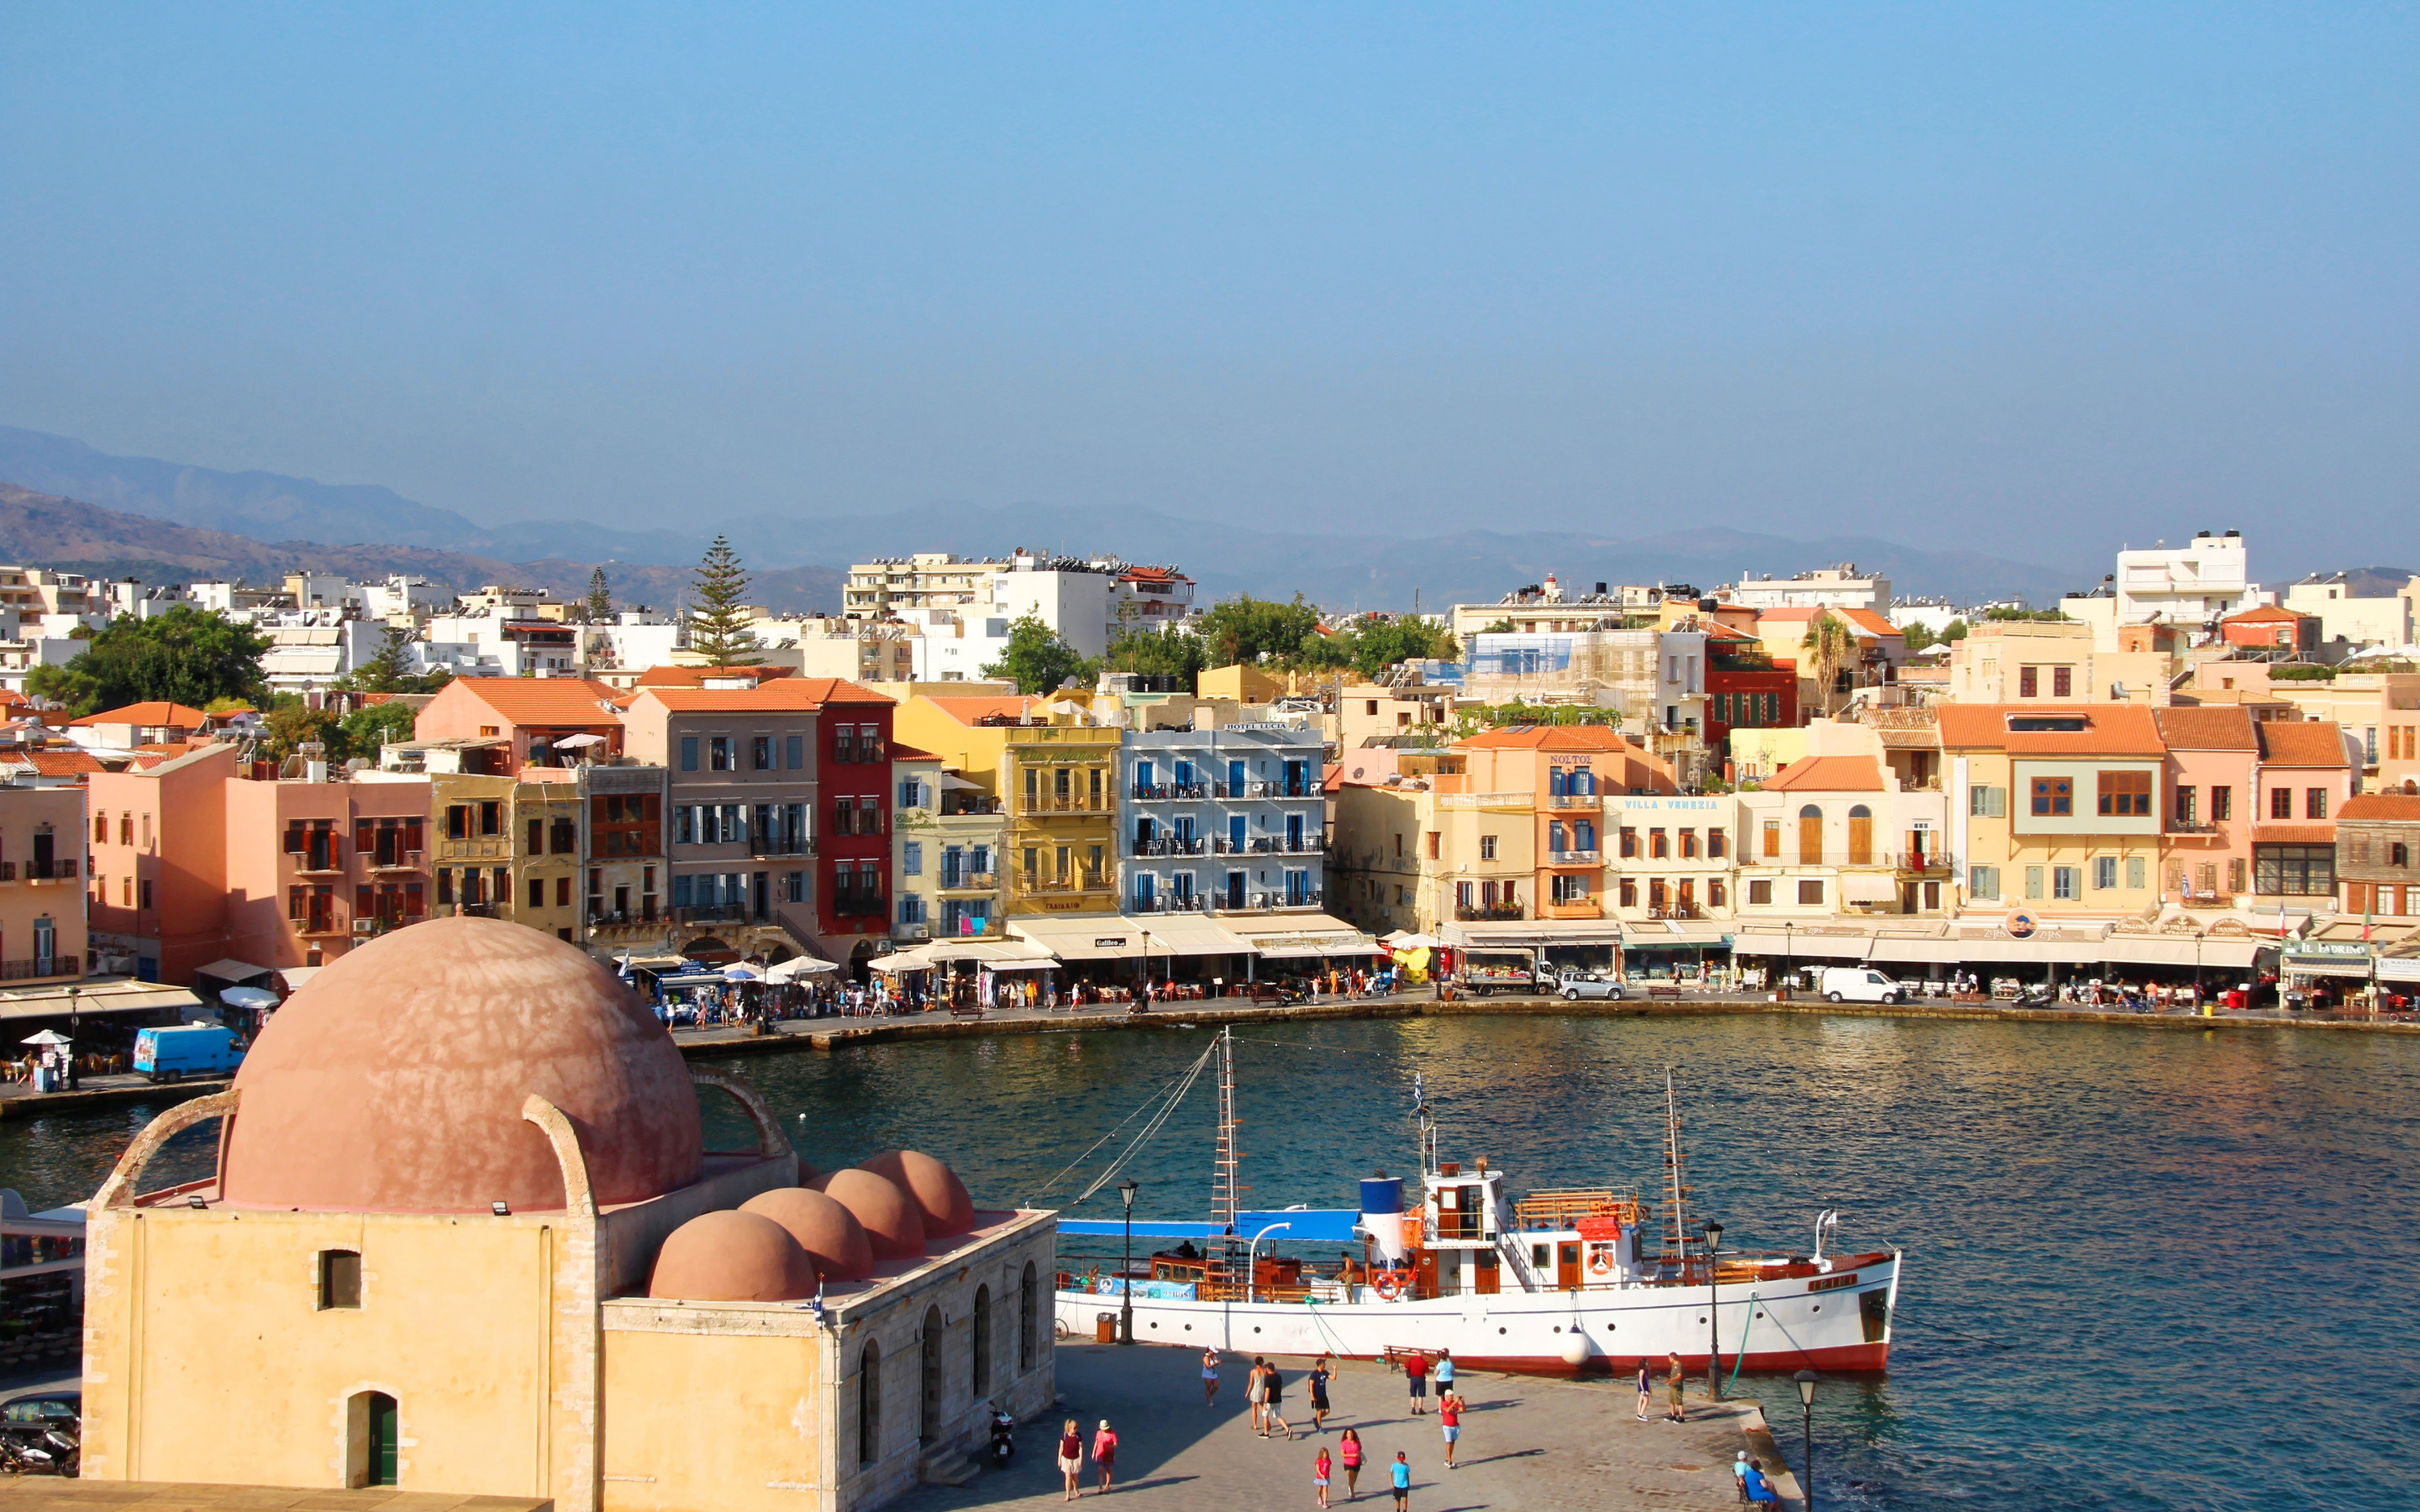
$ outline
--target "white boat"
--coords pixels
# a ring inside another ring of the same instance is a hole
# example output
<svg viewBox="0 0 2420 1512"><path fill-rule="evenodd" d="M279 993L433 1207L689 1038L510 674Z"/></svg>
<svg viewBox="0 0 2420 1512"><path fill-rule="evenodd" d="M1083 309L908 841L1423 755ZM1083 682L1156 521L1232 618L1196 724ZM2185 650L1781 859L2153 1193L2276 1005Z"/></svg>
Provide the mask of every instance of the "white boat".
<svg viewBox="0 0 2420 1512"><path fill-rule="evenodd" d="M1692 1222L1668 1076L1665 1188L1655 1214L1633 1193L1611 1188L1511 1194L1503 1171L1438 1158L1438 1130L1423 1105L1419 1112L1420 1174L1408 1204L1403 1178L1364 1180L1357 1210L1238 1211L1232 1038L1223 1032L1210 1053L1219 1057L1220 1120L1211 1223L1135 1223L1135 1238L1185 1240L1184 1248L1156 1252L1128 1278L1106 1270L1060 1274L1055 1314L1062 1335L1090 1335L1132 1295L1134 1337L1141 1342L1248 1352L1373 1359L1450 1350L1457 1363L1474 1368L1552 1375L1622 1374L1678 1352L1688 1371L1884 1373L1902 1256L1897 1248L1826 1255L1834 1213L1819 1215L1808 1252L1769 1255L1719 1248L1720 1226ZM1340 1244L1339 1259L1326 1263L1263 1253L1266 1241ZM1113 1237L1127 1231L1120 1221L1061 1220L1062 1232Z"/></svg>

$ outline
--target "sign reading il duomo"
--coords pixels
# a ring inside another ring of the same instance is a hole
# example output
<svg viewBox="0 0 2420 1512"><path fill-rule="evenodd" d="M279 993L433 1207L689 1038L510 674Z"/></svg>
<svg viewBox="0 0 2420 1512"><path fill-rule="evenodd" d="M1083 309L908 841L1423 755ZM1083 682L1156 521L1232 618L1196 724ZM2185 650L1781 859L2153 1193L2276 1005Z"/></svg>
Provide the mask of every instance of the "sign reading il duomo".
<svg viewBox="0 0 2420 1512"><path fill-rule="evenodd" d="M565 1512L869 1508L964 1462L997 1407L1026 1418L1052 1403L1055 1222L1048 1212L979 1210L944 1163L896 1151L823 1179L803 1168L763 1103L742 1080L687 1068L663 1028L611 975L573 947L511 923L455 918L377 939L332 964L276 1015L227 1091L174 1107L139 1135L89 1207L82 1470L87 1479L308 1488L365 1487L547 1500ZM145 1191L144 1170L174 1134L217 1119L216 1168L205 1179ZM699 1088L736 1099L754 1125L752 1149L705 1149Z"/></svg>

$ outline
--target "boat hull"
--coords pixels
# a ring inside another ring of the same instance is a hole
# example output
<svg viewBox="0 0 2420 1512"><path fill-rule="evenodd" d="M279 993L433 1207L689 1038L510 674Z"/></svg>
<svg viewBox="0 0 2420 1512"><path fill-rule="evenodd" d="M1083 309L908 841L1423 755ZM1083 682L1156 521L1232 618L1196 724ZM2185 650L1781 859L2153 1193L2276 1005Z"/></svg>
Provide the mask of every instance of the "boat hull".
<svg viewBox="0 0 2420 1512"><path fill-rule="evenodd" d="M1895 1253L1843 1261L1831 1274L1723 1286L1712 1314L1708 1288L1648 1286L1386 1301L1358 1287L1344 1300L1299 1302L1205 1302L1137 1296L1133 1302L1136 1341L1237 1352L1378 1359L1392 1351L1450 1350L1456 1362L1470 1368L1562 1377L1627 1374L1644 1358L1662 1367L1677 1352L1688 1370L1704 1371L1716 1337L1725 1371L1786 1374L1807 1367L1831 1374L1885 1374L1900 1259ZM1056 1317L1063 1336L1094 1336L1100 1315L1120 1310L1122 1297L1064 1289L1056 1294Z"/></svg>

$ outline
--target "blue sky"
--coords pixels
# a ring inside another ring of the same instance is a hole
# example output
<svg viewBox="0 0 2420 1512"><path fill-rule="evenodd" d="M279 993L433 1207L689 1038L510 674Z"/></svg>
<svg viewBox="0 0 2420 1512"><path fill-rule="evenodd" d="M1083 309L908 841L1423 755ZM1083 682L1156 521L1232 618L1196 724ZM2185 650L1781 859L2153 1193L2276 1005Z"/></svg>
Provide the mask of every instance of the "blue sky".
<svg viewBox="0 0 2420 1512"><path fill-rule="evenodd" d="M629 526L763 513L908 512L926 545L947 503L1139 506L1271 523L1574 526L1628 533L1714 521L1800 535L1853 531L2065 564L2198 528L2243 527L2281 567L2420 559L2410 535L2420 455L2414 273L2420 270L2420 10L2344 6L1592 7L108 7L11 4L0 18L0 419L118 451L391 486L427 501L507 518L577 514Z"/></svg>

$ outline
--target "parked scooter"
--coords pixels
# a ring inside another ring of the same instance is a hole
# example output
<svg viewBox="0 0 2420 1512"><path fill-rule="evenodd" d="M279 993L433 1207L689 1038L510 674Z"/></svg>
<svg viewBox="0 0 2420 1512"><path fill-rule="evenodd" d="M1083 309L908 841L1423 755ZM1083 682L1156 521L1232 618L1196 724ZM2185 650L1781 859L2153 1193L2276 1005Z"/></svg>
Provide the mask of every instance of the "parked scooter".
<svg viewBox="0 0 2420 1512"><path fill-rule="evenodd" d="M1013 1416L996 1407L990 1415L990 1457L995 1468L1004 1468L1014 1457L1016 1450L1014 1436L1016 1422Z"/></svg>
<svg viewBox="0 0 2420 1512"><path fill-rule="evenodd" d="M18 1474L54 1474L66 1477L77 1476L80 1455L80 1441L73 1428L55 1425L43 1427L38 1436L0 1438L0 1468Z"/></svg>

